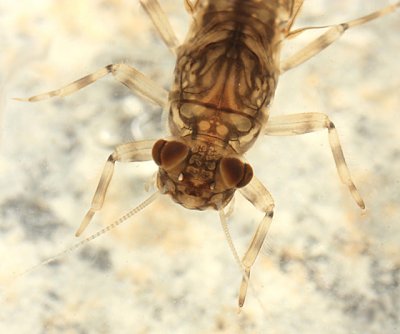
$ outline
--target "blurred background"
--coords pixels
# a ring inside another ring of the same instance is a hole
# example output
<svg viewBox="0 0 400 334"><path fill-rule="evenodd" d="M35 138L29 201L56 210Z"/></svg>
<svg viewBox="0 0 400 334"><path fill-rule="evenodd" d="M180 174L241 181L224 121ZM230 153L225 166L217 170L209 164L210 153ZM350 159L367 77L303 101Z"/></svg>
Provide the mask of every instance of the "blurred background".
<svg viewBox="0 0 400 334"><path fill-rule="evenodd" d="M216 213L191 211L180 207L164 196L123 225L83 247L25 275L16 277L21 272L79 241L74 234L89 206L104 164L115 145L132 140L158 139L167 133L161 109L134 95L110 76L68 97L33 103L17 102L12 97L25 97L55 89L111 63L129 63L168 89L171 82L175 59L159 38L149 19L136 0L58 0L0 2L0 333L292 333L355 333L398 333L400 325L400 220L399 77L400 23L398 12L347 32L341 40L313 59L281 77L271 115L307 112L323 112L328 114L337 127L350 170L367 206L367 212L362 214L338 178L325 131L294 137L263 137L246 155L259 179L268 187L276 202L274 219L265 245L252 271L251 285L243 312L237 314L237 296L241 274L229 250ZM110 223L150 195L146 188L157 169L154 163L117 164L104 208L85 233L85 237ZM387 5L389 1L350 1L307 0L295 26L335 24L361 16ZM239 253L244 254L262 215L239 195L229 225ZM190 21L181 1L169 0L161 2L179 38L183 40ZM292 53L316 35L310 32L285 44L284 55Z"/></svg>

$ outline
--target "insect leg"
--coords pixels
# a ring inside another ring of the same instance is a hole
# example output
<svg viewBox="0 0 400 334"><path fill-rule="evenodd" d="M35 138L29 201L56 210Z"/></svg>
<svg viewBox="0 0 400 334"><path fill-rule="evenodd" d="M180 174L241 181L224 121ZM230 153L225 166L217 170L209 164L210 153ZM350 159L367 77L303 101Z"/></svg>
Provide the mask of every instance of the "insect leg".
<svg viewBox="0 0 400 334"><path fill-rule="evenodd" d="M184 6L186 10L189 14L193 15L199 2L199 0L195 0L193 4L191 0L184 0Z"/></svg>
<svg viewBox="0 0 400 334"><path fill-rule="evenodd" d="M340 38L345 31L356 26L361 25L395 11L396 9L400 7L400 2L384 7L380 10L373 12L367 15L338 25L326 26L331 28L299 51L298 51L293 55L282 61L280 67L280 72L281 74L305 62L326 48ZM297 35L306 30L313 29L322 28L324 27L304 27L288 33L287 38Z"/></svg>
<svg viewBox="0 0 400 334"><path fill-rule="evenodd" d="M291 34L290 30L299 14L304 1L305 0L294 0L292 3L291 8L291 12L290 19L288 22L284 32L286 36L286 38L290 38L290 34Z"/></svg>
<svg viewBox="0 0 400 334"><path fill-rule="evenodd" d="M113 175L115 162L130 162L147 161L152 159L151 155L151 151L154 141L140 141L138 142L133 142L120 145L117 146L106 162L98 185L92 201L91 206L84 218L80 226L76 232L76 236L79 236L86 228L97 211L101 210L111 179Z"/></svg>
<svg viewBox="0 0 400 334"><path fill-rule="evenodd" d="M37 95L27 98L17 98L15 100L31 102L35 102L54 97L63 97L71 94L95 82L110 73L119 81L130 89L132 92L141 94L149 99L153 102L163 107L163 108L167 106L168 96L168 92L152 80L131 66L124 64L111 64L97 71L75 81L59 89Z"/></svg>
<svg viewBox="0 0 400 334"><path fill-rule="evenodd" d="M264 217L260 223L244 256L242 259L242 263L245 273L242 280L239 292L239 308L243 306L245 299L250 275L250 271L262 247L273 217L274 202L272 196L257 178L253 177L252 181L245 187L240 189L241 194L259 210L265 213Z"/></svg>
<svg viewBox="0 0 400 334"><path fill-rule="evenodd" d="M150 18L153 24L157 30L160 36L166 45L171 51L174 54L176 54L176 49L178 48L179 44L178 40L166 15L162 9L158 1L156 0L139 0L142 6Z"/></svg>
<svg viewBox="0 0 400 334"><path fill-rule="evenodd" d="M363 200L352 179L347 165L344 156L337 132L334 123L330 120L328 116L322 113L300 113L302 114L285 115L270 118L264 131L266 135L277 136L281 136L298 135L321 130L328 129L328 134L329 142L340 179L348 187L353 198L361 209L365 209L365 205Z"/></svg>

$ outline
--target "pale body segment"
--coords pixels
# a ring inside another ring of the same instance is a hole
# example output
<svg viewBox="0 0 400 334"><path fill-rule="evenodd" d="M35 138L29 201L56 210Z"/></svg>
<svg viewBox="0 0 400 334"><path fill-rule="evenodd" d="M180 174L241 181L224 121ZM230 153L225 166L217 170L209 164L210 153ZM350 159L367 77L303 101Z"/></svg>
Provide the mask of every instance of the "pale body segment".
<svg viewBox="0 0 400 334"><path fill-rule="evenodd" d="M303 63L337 40L346 30L392 12L400 6L399 2L368 15L348 22L332 26L318 38L286 60L280 60L280 50L284 40L295 37L303 31L322 27L307 27L295 30L291 29L304 1L271 1L245 0L183 1L193 20L184 44L180 45L170 25L157 0L141 0L142 4L166 45L177 57L174 80L171 90L167 92L137 70L125 64L113 64L57 90L20 100L33 102L56 96L66 96L96 81L109 73L135 93L139 93L164 108L168 115L168 122L171 135L167 140L132 142L118 146L107 160L90 208L76 234L81 235L97 211L101 210L114 170L115 162L147 161L152 158L159 167L157 184L161 193L168 194L177 202L187 208L201 210L210 208L219 211L222 225L233 253L243 273L239 294L239 307L243 306L249 281L250 270L259 254L273 217L274 202L269 192L254 175L251 167L242 156L254 143L261 133L276 136L296 135L326 129L328 130L329 142L341 181L347 186L358 206L364 210L365 205L352 179L346 163L335 126L325 114L313 112L275 117L269 117L269 107L274 95L280 74ZM246 199L264 214L245 255L239 259L227 228L224 210L234 195L237 188ZM153 201L154 196L111 225L82 241L79 246L95 238L118 225ZM73 247L61 254L77 248Z"/></svg>

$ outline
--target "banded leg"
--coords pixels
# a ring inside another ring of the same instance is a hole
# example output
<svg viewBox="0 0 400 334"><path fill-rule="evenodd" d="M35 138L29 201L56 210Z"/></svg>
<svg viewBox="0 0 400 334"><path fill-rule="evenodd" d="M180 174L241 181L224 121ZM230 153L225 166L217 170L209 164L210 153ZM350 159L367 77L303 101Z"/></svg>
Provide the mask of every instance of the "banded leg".
<svg viewBox="0 0 400 334"><path fill-rule="evenodd" d="M379 10L362 17L340 24L331 26L329 30L324 33L306 46L298 51L293 55L282 61L280 67L280 72L281 74L305 62L326 48L337 40L343 35L345 31L356 26L361 25L378 18L393 12L400 7L400 2L387 6ZM290 38L297 35L306 30L313 29L324 28L326 27L308 27L302 28L290 32L285 38Z"/></svg>
<svg viewBox="0 0 400 334"><path fill-rule="evenodd" d="M132 162L147 161L152 159L151 151L155 141L140 141L119 145L117 146L106 162L98 185L93 198L91 205L75 235L79 237L86 228L97 211L101 210L114 170L115 162Z"/></svg>
<svg viewBox="0 0 400 334"><path fill-rule="evenodd" d="M158 0L140 0L140 3L148 15L163 41L173 54L176 54L176 49L178 48L179 44L178 40L166 15L159 4Z"/></svg>
<svg viewBox="0 0 400 334"><path fill-rule="evenodd" d="M97 71L75 81L59 89L48 92L27 98L17 98L15 100L31 102L35 102L54 97L63 97L72 94L104 77L110 73L120 82L129 88L134 93L138 93L149 99L153 102L165 108L168 103L168 92L152 80L131 66L124 64L111 64Z"/></svg>
<svg viewBox="0 0 400 334"><path fill-rule="evenodd" d="M328 134L329 142L338 173L341 180L348 187L353 198L357 204L361 209L365 209L365 204L351 177L350 172L346 163L335 125L329 118L328 116L322 113L303 113L301 114L287 115L272 117L269 120L264 131L265 135L278 136L283 136L298 135L321 130L326 129L328 130Z"/></svg>
<svg viewBox="0 0 400 334"><path fill-rule="evenodd" d="M239 292L239 307L241 308L245 301L249 280L251 267L252 267L262 247L273 217L274 202L272 196L257 178L253 177L252 181L245 187L240 189L241 194L259 210L265 213L265 214L257 229L247 250L241 262L245 273L244 272Z"/></svg>

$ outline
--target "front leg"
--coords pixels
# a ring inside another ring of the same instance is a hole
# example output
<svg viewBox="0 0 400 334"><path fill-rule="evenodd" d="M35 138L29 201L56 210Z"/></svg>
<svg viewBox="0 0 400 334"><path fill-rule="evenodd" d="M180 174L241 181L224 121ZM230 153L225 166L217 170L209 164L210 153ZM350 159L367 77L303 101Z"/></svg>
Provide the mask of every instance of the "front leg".
<svg viewBox="0 0 400 334"><path fill-rule="evenodd" d="M138 142L133 142L117 146L106 162L97 188L92 201L91 205L75 235L80 236L90 222L97 211L101 210L114 170L115 162L132 162L147 161L152 159L151 151L155 141L140 141Z"/></svg>
<svg viewBox="0 0 400 334"><path fill-rule="evenodd" d="M249 280L251 267L252 267L262 247L273 217L274 202L270 193L257 178L253 177L252 181L245 187L240 190L241 194L259 210L265 213L265 214L257 229L247 250L241 262L244 272L239 292L239 300L238 304L241 309L245 301Z"/></svg>

